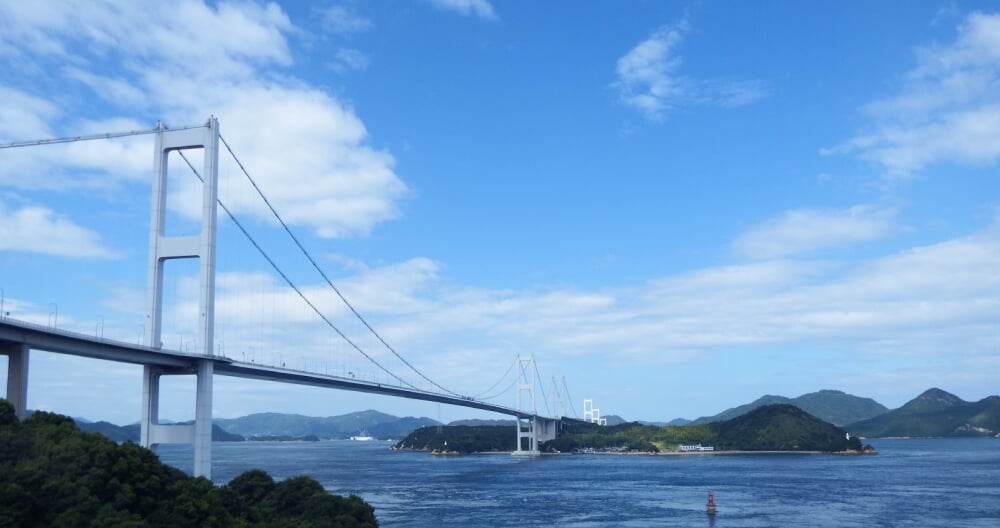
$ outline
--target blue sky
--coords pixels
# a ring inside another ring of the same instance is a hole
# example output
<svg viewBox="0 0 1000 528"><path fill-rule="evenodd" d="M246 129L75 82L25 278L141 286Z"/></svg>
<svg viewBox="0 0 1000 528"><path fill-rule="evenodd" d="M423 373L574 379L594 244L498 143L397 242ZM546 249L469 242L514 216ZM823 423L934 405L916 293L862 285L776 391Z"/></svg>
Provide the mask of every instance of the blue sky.
<svg viewBox="0 0 1000 528"><path fill-rule="evenodd" d="M464 394L479 394L494 384L518 354L535 354L544 388L565 375L577 414L588 397L605 413L650 421L712 414L767 394L794 395L835 388L897 407L933 385L972 401L996 393L1000 362L1000 189L1000 15L989 2L489 2L485 0L284 3L0 2L0 142L196 124L217 115L224 138L336 284L396 350L442 385ZM143 341L152 136L0 150L0 289L11 317L129 341ZM375 368L329 335L223 220L220 235L217 351L232 357L379 378ZM139 368L35 352L32 359L28 406L121 423L139 419ZM264 410L328 416L362 409L454 419L477 414L463 409L338 392L216 378L216 416L230 417ZM395 371L403 367L350 317L291 247L224 151L220 159L220 197L344 330ZM169 277L165 347L194 348L194 267L178 264ZM191 231L197 208L191 174L172 173L170 227ZM176 420L194 415L184 378L167 382L162 414Z"/></svg>

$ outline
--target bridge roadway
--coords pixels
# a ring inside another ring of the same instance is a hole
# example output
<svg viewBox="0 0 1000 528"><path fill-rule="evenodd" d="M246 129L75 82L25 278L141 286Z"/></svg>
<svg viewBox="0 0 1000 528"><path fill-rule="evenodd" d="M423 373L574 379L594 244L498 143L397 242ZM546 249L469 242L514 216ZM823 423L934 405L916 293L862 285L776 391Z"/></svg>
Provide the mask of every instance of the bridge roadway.
<svg viewBox="0 0 1000 528"><path fill-rule="evenodd" d="M0 351L8 346L26 344L30 349L139 365L155 366L178 373L194 373L196 361L207 359L205 356L172 350L159 349L63 330L0 316ZM209 356L213 361L215 374L228 376L377 394L441 403L489 411L524 419L554 420L513 408L477 400L467 397L450 395L317 373L236 361L225 356Z"/></svg>

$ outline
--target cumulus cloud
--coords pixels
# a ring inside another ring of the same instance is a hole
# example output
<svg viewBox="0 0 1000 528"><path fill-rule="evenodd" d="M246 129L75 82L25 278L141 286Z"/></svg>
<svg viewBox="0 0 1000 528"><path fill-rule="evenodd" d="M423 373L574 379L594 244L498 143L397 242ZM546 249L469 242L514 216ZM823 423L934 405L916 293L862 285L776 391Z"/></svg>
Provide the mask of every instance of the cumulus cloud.
<svg viewBox="0 0 1000 528"><path fill-rule="evenodd" d="M823 249L844 247L853 244L881 239L894 231L894 209L880 209L864 205L859 205L843 210L825 210L799 209L785 212L779 216L752 227L733 242L734 250L740 255L754 259L780 258L812 253Z"/></svg>
<svg viewBox="0 0 1000 528"><path fill-rule="evenodd" d="M628 358L633 361L684 362L694 354L721 347L786 346L821 341L836 341L847 358L870 353L919 355L956 349L967 355L989 354L996 340L989 314L1000 309L1000 281L994 271L1000 263L1000 226L993 224L980 232L857 262L779 259L704 268L620 288L584 290L562 288L535 290L495 290L451 284L438 277L436 264L419 260L363 272L348 279L343 288L361 300L366 312L379 319L382 333L419 363L438 361L436 354L475 355L485 361L494 361L500 343L512 343L511 348L535 351L558 362L582 356ZM872 212L875 233L892 228L881 226L880 214ZM850 216L850 212L832 214L834 220ZM451 369L441 368L442 375L450 377Z"/></svg>
<svg viewBox="0 0 1000 528"><path fill-rule="evenodd" d="M902 79L902 88L897 95L870 103L862 109L871 121L870 129L834 147L821 150L825 154L852 152L881 166L887 179L904 179L933 164L945 162L973 165L984 165L1000 159L1000 14L971 13L959 26L957 38L951 44L925 47L916 51L917 65Z"/></svg>
<svg viewBox="0 0 1000 528"><path fill-rule="evenodd" d="M211 6L192 0L167 5L108 0L99 2L46 4L6 3L0 6L0 61L26 56L54 66L46 75L56 72L69 87L88 91L87 97L43 97L0 81L0 89L13 96L0 98L0 135L28 139L60 134L77 135L92 111L91 94L103 99L103 116L118 114L117 121L151 122L161 118L171 126L198 124L211 114L219 117L223 134L291 224L308 227L324 238L366 234L375 224L398 216L397 204L409 190L393 171L394 159L391 153L368 146L367 129L352 109L338 99L284 73L294 62L285 36L296 30L277 4L227 3ZM149 150L141 154L143 170L133 170L132 155L151 147L136 143L103 141L67 147L68 157L53 156L51 151L13 154L0 170L0 183L54 189L107 186L107 176L131 181L148 175ZM169 205L188 217L197 218L188 195L198 192L192 182L174 187ZM339 21L341 29L363 30L366 22L347 10L331 8L325 18ZM246 195L222 198L238 212L268 217L266 210ZM337 60L353 68L363 67L364 57L348 51ZM39 161L51 178L32 178L25 174Z"/></svg>
<svg viewBox="0 0 1000 528"><path fill-rule="evenodd" d="M10 210L0 202L0 251L31 252L65 257L80 258L113 259L119 256L116 252L104 246L98 233L78 225L47 208L38 206L26 206L19 209Z"/></svg>
<svg viewBox="0 0 1000 528"><path fill-rule="evenodd" d="M474 16L486 20L496 20L498 17L492 5L486 0L426 0L432 5L441 9L458 13L463 15Z"/></svg>
<svg viewBox="0 0 1000 528"><path fill-rule="evenodd" d="M757 80L741 81L731 81L716 79L694 79L680 72L682 61L678 49L688 30L687 24L683 23L676 26L663 26L618 59L616 66L616 79L612 85L618 90L620 100L628 106L636 108L648 119L659 120L673 107L685 104L697 104L732 108L753 103L766 95L763 82Z"/></svg>

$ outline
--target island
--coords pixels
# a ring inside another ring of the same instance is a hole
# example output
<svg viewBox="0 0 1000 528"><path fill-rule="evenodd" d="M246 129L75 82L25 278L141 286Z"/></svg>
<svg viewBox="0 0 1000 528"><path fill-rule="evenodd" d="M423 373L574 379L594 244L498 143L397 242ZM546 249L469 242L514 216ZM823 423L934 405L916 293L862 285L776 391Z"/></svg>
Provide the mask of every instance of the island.
<svg viewBox="0 0 1000 528"><path fill-rule="evenodd" d="M693 454L741 452L873 453L872 449L842 429L809 414L795 406L787 404L773 404L763 406L733 419L700 425L674 426L645 425L633 422L610 426L604 426L577 420L563 419L557 438L540 444L539 450L546 453L612 453ZM426 451L439 454L458 454L510 452L516 447L513 426L447 426L418 428L397 444L393 449Z"/></svg>

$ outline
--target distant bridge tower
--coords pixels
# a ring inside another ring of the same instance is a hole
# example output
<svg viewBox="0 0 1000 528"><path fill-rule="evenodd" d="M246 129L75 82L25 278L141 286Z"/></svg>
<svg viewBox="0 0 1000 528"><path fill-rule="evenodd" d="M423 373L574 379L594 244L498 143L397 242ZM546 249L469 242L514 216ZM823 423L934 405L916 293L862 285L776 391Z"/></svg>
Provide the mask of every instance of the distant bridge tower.
<svg viewBox="0 0 1000 528"><path fill-rule="evenodd" d="M595 423L599 425L606 425L608 421L604 418L601 418L600 413L600 409L593 406L593 399L585 399L583 404L584 408L584 421Z"/></svg>
<svg viewBox="0 0 1000 528"><path fill-rule="evenodd" d="M148 342L152 348L162 348L161 338L164 264L166 260L199 258L199 297L198 352L206 358L195 363L196 386L195 421L193 425L159 424L159 384L161 375L193 373L189 371L166 370L144 365L141 428L141 446L150 447L163 443L190 443L194 445L194 476L211 477L212 404L214 364L212 358L214 335L217 193L219 126L216 117L211 117L204 127L170 130L160 124L156 132L148 267L147 314ZM168 157L172 151L203 149L201 227L200 234L192 236L165 236L167 193Z"/></svg>
<svg viewBox="0 0 1000 528"><path fill-rule="evenodd" d="M518 416L516 420L517 430L517 443L514 455L539 455L536 433L537 423L537 416L535 397L535 381L537 376L534 356L523 357L519 355L517 360L518 366L517 377L517 410L530 413L530 417ZM526 403L529 407L525 408Z"/></svg>
<svg viewBox="0 0 1000 528"><path fill-rule="evenodd" d="M551 399L551 408L552 412L556 413L556 417L568 417L566 405L567 402L566 397L568 392L566 389L565 391L566 383L565 377L562 377L562 385L563 389L561 390L557 379L554 375L552 378Z"/></svg>

